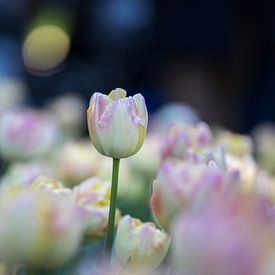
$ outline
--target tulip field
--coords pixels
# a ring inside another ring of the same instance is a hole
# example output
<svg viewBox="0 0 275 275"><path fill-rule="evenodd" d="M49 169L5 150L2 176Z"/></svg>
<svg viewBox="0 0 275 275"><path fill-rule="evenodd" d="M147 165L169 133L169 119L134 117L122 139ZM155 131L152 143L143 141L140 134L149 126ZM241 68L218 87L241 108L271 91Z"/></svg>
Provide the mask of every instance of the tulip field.
<svg viewBox="0 0 275 275"><path fill-rule="evenodd" d="M90 102L86 102L75 94L67 94L51 99L39 108L26 103L26 95L14 87L6 94L0 88L0 157L1 161L0 180L0 275L150 275L275 275L275 126L271 124L259 125L248 135L242 135L217 126L212 126L201 120L193 109L179 102L165 105L155 112L147 114L146 100L141 93L131 96L121 87L105 93L91 93Z"/></svg>

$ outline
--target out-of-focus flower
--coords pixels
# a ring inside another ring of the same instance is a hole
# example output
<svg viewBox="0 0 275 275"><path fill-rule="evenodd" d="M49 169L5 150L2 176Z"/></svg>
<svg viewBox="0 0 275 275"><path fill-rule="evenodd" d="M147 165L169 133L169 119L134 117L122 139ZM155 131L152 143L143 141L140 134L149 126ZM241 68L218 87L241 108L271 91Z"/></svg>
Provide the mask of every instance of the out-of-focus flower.
<svg viewBox="0 0 275 275"><path fill-rule="evenodd" d="M148 178L150 179L151 177L156 175L156 173L161 161L160 151L161 143L161 138L159 135L155 135L151 134L151 135L147 136L143 145L139 152L131 158L129 160L129 164L134 173L138 173L138 174Z"/></svg>
<svg viewBox="0 0 275 275"><path fill-rule="evenodd" d="M200 122L194 125L192 124L176 124L171 127L167 136L164 142L162 150L162 154L163 158L176 158L183 159L189 148L201 148L212 145L213 141L213 137L210 129L207 124L203 123L204 122Z"/></svg>
<svg viewBox="0 0 275 275"><path fill-rule="evenodd" d="M176 124L171 127L169 131L167 136L163 139L162 143L163 143L161 150L163 159L179 159L191 163L199 164L203 163L207 164L213 159L219 166L224 167L224 157L223 150L219 147L214 144L214 140L210 129L207 124L203 122L200 122L196 124Z"/></svg>
<svg viewBox="0 0 275 275"><path fill-rule="evenodd" d="M1 180L0 179L1 184L10 185L16 184L17 185L31 185L36 178L41 175L48 176L50 177L53 176L53 172L51 168L46 162L40 161L31 161L29 162L20 162L12 163L9 167L7 171Z"/></svg>
<svg viewBox="0 0 275 275"><path fill-rule="evenodd" d="M63 181L67 185L73 185L77 184L86 179L96 175L97 171L99 170L101 165L104 165L100 159L99 159L98 155L88 140L79 140L81 141L67 143L66 145L55 154L53 162L55 170L56 177Z"/></svg>
<svg viewBox="0 0 275 275"><path fill-rule="evenodd" d="M263 195L267 197L271 202L275 203L275 181L273 177L259 167L252 156L248 155L242 157L238 157L228 154L225 155L227 170L231 172L238 171L240 175L241 181L241 190L245 193L255 193L259 195Z"/></svg>
<svg viewBox="0 0 275 275"><path fill-rule="evenodd" d="M215 197L229 196L238 192L239 188L238 179L239 181L239 176L237 172L227 173L211 162L209 166L203 165L197 165L179 162L168 161L162 164L158 172L157 178L154 182L153 187L153 191L151 199L151 209L159 225L166 229L169 229L169 227L174 218L182 211L192 207L197 207L199 206L210 198Z"/></svg>
<svg viewBox="0 0 275 275"><path fill-rule="evenodd" d="M275 174L275 150L274 152L275 146L275 126L272 124L262 124L264 125L260 125L255 129L254 134L256 153L257 160L262 167L267 170L271 173Z"/></svg>
<svg viewBox="0 0 275 275"><path fill-rule="evenodd" d="M97 238L101 236L105 233L107 229L110 198L111 185L110 182L102 182L96 178L90 178L77 186L73 188L74 197L76 204L81 211L84 220L85 228L86 235L93 238ZM116 221L117 223L120 217L120 212L117 208L116 213Z"/></svg>
<svg viewBox="0 0 275 275"><path fill-rule="evenodd" d="M237 134L232 133L228 131L222 131L218 133L217 138L217 143L221 145L225 152L229 152L230 153L237 156L243 156L251 154L253 150L253 144L252 140L249 136Z"/></svg>
<svg viewBox="0 0 275 275"><path fill-rule="evenodd" d="M26 96L26 89L27 91L25 84L20 79L7 77L0 77L0 99L1 97L0 106L0 112L1 112L11 107L13 107L23 102Z"/></svg>
<svg viewBox="0 0 275 275"><path fill-rule="evenodd" d="M142 223L139 219L135 219L126 214L120 221L118 225L117 233L115 243L115 256L118 262L123 266L129 266L135 268L139 268L140 270L147 269L153 270L159 266L163 260L166 255L170 245L170 236L164 232L156 228L156 227L152 222Z"/></svg>
<svg viewBox="0 0 275 275"><path fill-rule="evenodd" d="M82 232L82 224L80 219L78 218L77 209L71 196L63 196L53 192L49 189L33 189L26 186L16 186L6 186L1 188L0 193L0 216L1 220L0 231L0 255L2 260L13 263L17 262L46 267L51 267L63 264L72 258L76 253L81 240Z"/></svg>
<svg viewBox="0 0 275 275"><path fill-rule="evenodd" d="M170 103L163 106L154 114L153 114L149 127L153 132L161 134L166 134L168 128L169 129L172 125L177 124L187 124L194 123L198 122L199 118L199 117L196 111L190 106L185 104L179 103Z"/></svg>
<svg viewBox="0 0 275 275"><path fill-rule="evenodd" d="M77 94L69 93L70 94L65 94L58 97L51 101L48 106L53 113L62 130L62 135L63 133L64 138L69 137L78 137L81 133L83 129L83 122L85 118L85 105L83 101Z"/></svg>
<svg viewBox="0 0 275 275"><path fill-rule="evenodd" d="M126 158L135 154L141 147L144 141L147 129L148 117L147 110L143 96L140 94L135 95L132 97L126 97L126 91L122 89L118 88L112 91L108 96L100 93L94 93L90 101L90 105L87 112L87 115L89 131L92 142L97 150L103 155L118 159L122 158Z"/></svg>
<svg viewBox="0 0 275 275"><path fill-rule="evenodd" d="M270 269L271 260L274 260L275 246L274 227L274 215L272 215L270 208L266 202L255 197L248 197L239 197L225 204L221 201L209 204L199 211L186 213L179 218L173 227L172 260L173 274L196 275L230 275L234 274L251 275L272 275L274 272L274 261L272 264L273 268Z"/></svg>
<svg viewBox="0 0 275 275"><path fill-rule="evenodd" d="M5 112L0 120L0 153L2 157L8 160L23 160L36 157L39 157L49 152L49 151L55 144L58 134L58 132L56 124L52 117L47 113L28 109L19 109L17 110L12 110Z"/></svg>

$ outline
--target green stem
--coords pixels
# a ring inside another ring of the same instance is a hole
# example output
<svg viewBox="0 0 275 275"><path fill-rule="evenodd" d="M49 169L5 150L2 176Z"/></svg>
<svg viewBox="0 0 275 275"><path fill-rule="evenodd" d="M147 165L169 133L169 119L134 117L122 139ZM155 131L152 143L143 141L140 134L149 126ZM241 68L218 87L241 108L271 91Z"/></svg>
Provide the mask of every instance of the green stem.
<svg viewBox="0 0 275 275"><path fill-rule="evenodd" d="M106 250L107 250L111 251L112 249L113 240L115 223L116 201L117 199L118 179L119 171L119 165L120 159L115 159L114 157L113 162L112 178L111 195L109 213L108 224L107 233L106 246Z"/></svg>

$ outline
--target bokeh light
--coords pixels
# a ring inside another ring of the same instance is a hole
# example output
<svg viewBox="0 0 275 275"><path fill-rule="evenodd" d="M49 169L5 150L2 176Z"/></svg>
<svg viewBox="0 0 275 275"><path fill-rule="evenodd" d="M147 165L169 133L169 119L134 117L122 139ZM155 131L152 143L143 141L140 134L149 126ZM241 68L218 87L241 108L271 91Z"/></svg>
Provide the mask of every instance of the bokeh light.
<svg viewBox="0 0 275 275"><path fill-rule="evenodd" d="M32 71L37 72L43 72L51 70L55 68L61 64L65 59L69 52L71 42L68 34L60 27L56 25L46 24L45 25L41 25L35 28L29 33L25 39L23 46L23 56L24 62L27 68Z"/></svg>

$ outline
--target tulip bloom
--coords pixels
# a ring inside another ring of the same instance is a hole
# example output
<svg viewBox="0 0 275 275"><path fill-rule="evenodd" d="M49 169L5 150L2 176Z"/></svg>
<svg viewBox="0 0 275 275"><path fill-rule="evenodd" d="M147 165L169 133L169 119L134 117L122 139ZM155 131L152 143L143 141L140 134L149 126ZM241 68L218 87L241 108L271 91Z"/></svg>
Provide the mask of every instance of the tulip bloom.
<svg viewBox="0 0 275 275"><path fill-rule="evenodd" d="M128 265L134 268L139 267L140 270L147 269L153 270L159 266L163 260L166 255L170 245L170 236L164 232L156 228L154 224L150 222L144 223L127 215L123 217L120 221L118 225L117 234L115 244L115 254L116 258L121 265Z"/></svg>
<svg viewBox="0 0 275 275"><path fill-rule="evenodd" d="M210 166L202 165L197 165L179 162L168 161L163 163L158 172L157 178L154 182L151 200L151 209L159 225L168 230L173 219L181 212L191 207L199 206L210 197L229 196L229 194L234 194L239 190L238 179L239 181L238 173L234 171L227 173L216 166L211 161Z"/></svg>
<svg viewBox="0 0 275 275"><path fill-rule="evenodd" d="M48 113L27 109L16 110L11 110L4 113L0 120L0 153L4 159L11 160L24 160L41 156L49 152L49 150L53 148L57 140L58 134L57 126L54 120Z"/></svg>
<svg viewBox="0 0 275 275"><path fill-rule="evenodd" d="M111 187L110 182L102 182L96 178L91 178L74 187L73 191L75 202L77 206L82 214L82 218L84 223L84 228L86 235L93 238L97 238L103 236L106 232L108 221L109 204L110 196L110 191ZM116 208L116 223L120 217L120 211Z"/></svg>
<svg viewBox="0 0 275 275"><path fill-rule="evenodd" d="M144 141L147 129L148 117L147 110L143 96L139 94L126 98L126 91L122 89L118 88L110 92L109 96L99 93L94 93L90 101L90 105L87 112L88 126L91 139L95 147L101 154L117 159L126 158L135 154L141 147Z"/></svg>
<svg viewBox="0 0 275 275"><path fill-rule="evenodd" d="M217 140L217 141L225 151L237 156L243 156L251 154L253 150L253 144L252 140L249 136L237 134L232 133L228 131L222 131L218 133Z"/></svg>
<svg viewBox="0 0 275 275"><path fill-rule="evenodd" d="M0 257L5 261L13 263L24 263L44 267L52 267L62 265L72 258L76 253L81 241L83 224L78 215L78 210L74 203L72 196L68 196L58 192L53 192L51 182L48 189L45 184L42 189L38 186L31 188L27 186L6 186L1 188L0 193L0 215L1 219L0 232Z"/></svg>

